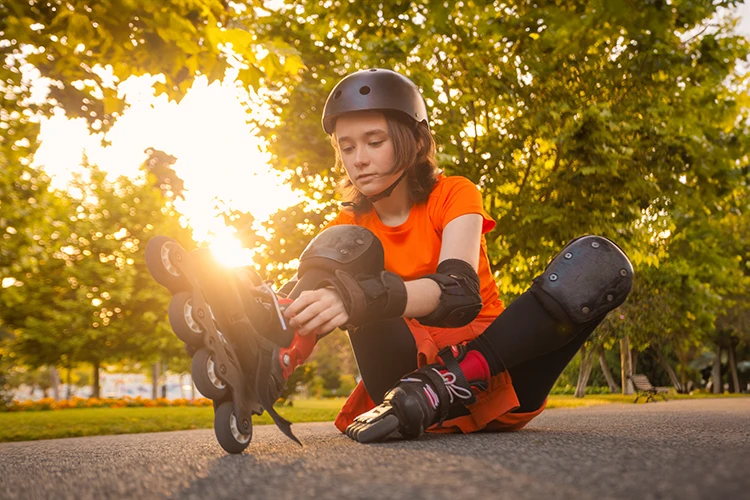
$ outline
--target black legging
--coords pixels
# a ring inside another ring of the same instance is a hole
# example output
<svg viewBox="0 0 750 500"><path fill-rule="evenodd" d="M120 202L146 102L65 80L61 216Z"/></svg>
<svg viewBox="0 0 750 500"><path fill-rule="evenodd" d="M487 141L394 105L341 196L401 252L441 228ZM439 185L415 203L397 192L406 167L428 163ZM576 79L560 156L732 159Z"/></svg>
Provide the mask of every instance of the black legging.
<svg viewBox="0 0 750 500"><path fill-rule="evenodd" d="M603 318L599 318L583 325L574 326L571 333L559 333L560 325L540 304L530 291L526 291L507 308L470 346L483 353L493 367L493 360L501 359L505 369L509 371L520 405L516 413L535 411L542 405L560 374ZM403 319L399 318L376 323L348 332L364 385L375 404L381 403L386 392L391 388L406 374L417 369L417 348L411 332Z"/></svg>

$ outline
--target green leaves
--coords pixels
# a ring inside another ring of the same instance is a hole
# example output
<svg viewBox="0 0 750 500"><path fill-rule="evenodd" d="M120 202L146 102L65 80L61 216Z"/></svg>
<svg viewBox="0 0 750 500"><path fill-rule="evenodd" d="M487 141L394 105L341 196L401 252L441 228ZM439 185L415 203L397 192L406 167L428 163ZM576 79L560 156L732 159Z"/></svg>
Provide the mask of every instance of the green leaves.
<svg viewBox="0 0 750 500"><path fill-rule="evenodd" d="M271 78L281 73L295 74L302 66L293 49L280 38L268 39L256 30L255 10L243 13L228 4L214 0L170 0L155 3L150 0L108 0L102 1L75 0L65 3L64 8L50 8L45 4L16 2L3 18L4 28L0 37L11 59L4 59L0 68L0 77L3 81L18 80L19 67L24 61L33 65L41 75L53 81L53 102L45 104L45 113L53 107L62 107L68 116L83 118L105 132L125 106L112 86L102 80L99 68L110 65L119 83L132 76L163 74L166 83L157 89L176 101L182 98L198 75L207 75L211 81L221 79L231 62L244 68L246 83L258 86L262 78ZM13 98L2 100L2 110L23 112L31 88L16 85ZM83 81L94 83L85 91L79 91L74 87ZM275 54L262 64L258 61L257 53Z"/></svg>
<svg viewBox="0 0 750 500"><path fill-rule="evenodd" d="M290 174L294 186L334 201L333 153L319 123L322 106L333 85L346 73L366 67L390 67L406 73L421 89L430 109L431 125L439 144L438 161L447 174L468 176L482 188L486 209L499 223L487 239L491 259L505 300L518 296L567 241L580 234L595 233L613 238L634 260L637 275L646 274L642 299L647 302L652 273L689 286L669 289L670 301L665 303L686 336L692 328L709 328L721 309L713 298L731 282L740 287L738 275L738 231L714 225L734 205L729 192L747 201L747 181L737 178L738 166L747 165L750 135L747 125L748 96L741 86L729 87L724 82L742 80L735 72L735 60L748 58L749 42L730 33L727 19L711 19L718 7L711 2L650 3L614 2L511 3L465 2L461 4L418 2L405 9L390 4L374 10L366 4L345 4L340 12L320 0L297 2L298 8L271 14L263 31L292 40L308 71L278 81L278 89L287 89L272 102L280 111L281 125L268 129L275 168ZM629 324L652 336L671 315L651 309L639 311ZM718 27L685 41L678 35L710 22ZM685 312L697 301L705 304L704 313L687 323ZM610 331L622 335L625 322L620 321ZM732 245L714 245L722 239L734 241ZM749 211L744 201L740 213ZM412 22L417 11L421 22Z"/></svg>

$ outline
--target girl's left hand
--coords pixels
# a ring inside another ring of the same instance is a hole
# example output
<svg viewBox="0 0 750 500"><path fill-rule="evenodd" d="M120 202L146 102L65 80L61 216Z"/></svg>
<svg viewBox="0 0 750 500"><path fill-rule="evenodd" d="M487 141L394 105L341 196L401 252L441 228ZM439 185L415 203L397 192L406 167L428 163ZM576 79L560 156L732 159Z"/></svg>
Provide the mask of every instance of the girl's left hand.
<svg viewBox="0 0 750 500"><path fill-rule="evenodd" d="M349 319L342 300L335 290L327 288L323 288L315 290L302 292L298 298L287 307L284 313L286 317L290 318L289 325L301 335L307 335L312 334L319 335L327 333L347 323Z"/></svg>

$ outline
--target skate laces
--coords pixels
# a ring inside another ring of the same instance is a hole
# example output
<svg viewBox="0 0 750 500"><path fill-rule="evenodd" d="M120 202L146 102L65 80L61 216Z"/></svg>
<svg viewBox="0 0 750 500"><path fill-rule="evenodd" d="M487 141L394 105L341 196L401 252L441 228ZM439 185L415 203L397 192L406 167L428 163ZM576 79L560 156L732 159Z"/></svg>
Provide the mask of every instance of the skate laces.
<svg viewBox="0 0 750 500"><path fill-rule="evenodd" d="M474 395L470 389L456 385L456 375L449 371L441 371L435 368L431 369L441 377L449 393L450 399L450 403L454 403L454 396L457 398L462 400L471 399ZM406 377L401 379L401 382L413 382L424 383L426 395L433 405L433 407L437 407L438 397L433 388L422 380L417 378Z"/></svg>
<svg viewBox="0 0 750 500"><path fill-rule="evenodd" d="M474 396L470 389L458 386L456 383L457 378L455 374L449 371L441 371L435 368L432 369L441 376L450 395L450 402L454 402L454 395L460 399L470 399Z"/></svg>

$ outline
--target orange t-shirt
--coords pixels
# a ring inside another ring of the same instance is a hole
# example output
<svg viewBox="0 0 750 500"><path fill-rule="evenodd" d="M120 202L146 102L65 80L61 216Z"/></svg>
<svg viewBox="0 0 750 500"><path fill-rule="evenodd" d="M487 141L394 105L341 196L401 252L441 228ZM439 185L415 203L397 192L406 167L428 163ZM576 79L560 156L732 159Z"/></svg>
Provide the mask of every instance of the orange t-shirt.
<svg viewBox="0 0 750 500"><path fill-rule="evenodd" d="M471 214L480 214L483 219L478 271L483 307L476 319L496 318L503 310L503 304L499 297L499 291L491 272L484 234L495 227L495 221L483 210L481 194L475 185L467 178L458 176L448 177L441 175L426 203L413 206L406 221L401 225L393 227L384 225L374 210L359 215L350 209L343 209L326 227L343 224L352 224L367 228L375 234L383 245L385 257L385 269L398 275L406 281L415 280L425 275L435 273L439 262L443 230L450 221L462 215Z"/></svg>

